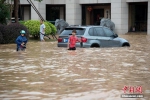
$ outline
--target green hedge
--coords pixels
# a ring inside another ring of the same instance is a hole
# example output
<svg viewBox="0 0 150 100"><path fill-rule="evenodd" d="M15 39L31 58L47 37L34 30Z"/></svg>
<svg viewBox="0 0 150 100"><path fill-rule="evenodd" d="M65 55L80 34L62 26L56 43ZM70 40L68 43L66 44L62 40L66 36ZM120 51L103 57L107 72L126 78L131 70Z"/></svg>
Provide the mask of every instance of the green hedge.
<svg viewBox="0 0 150 100"><path fill-rule="evenodd" d="M51 27L52 31L51 33L56 34L57 30L55 26L51 23L47 21L46 21L50 27Z"/></svg>
<svg viewBox="0 0 150 100"><path fill-rule="evenodd" d="M40 21L38 20L30 20L23 22L19 22L25 25L28 29L30 33L30 35L34 36L35 37L39 37L40 25ZM45 32L46 35L56 34L56 27L54 25L47 21L44 22L44 23L46 27Z"/></svg>
<svg viewBox="0 0 150 100"><path fill-rule="evenodd" d="M23 24L27 21L19 21L20 24L25 25Z"/></svg>

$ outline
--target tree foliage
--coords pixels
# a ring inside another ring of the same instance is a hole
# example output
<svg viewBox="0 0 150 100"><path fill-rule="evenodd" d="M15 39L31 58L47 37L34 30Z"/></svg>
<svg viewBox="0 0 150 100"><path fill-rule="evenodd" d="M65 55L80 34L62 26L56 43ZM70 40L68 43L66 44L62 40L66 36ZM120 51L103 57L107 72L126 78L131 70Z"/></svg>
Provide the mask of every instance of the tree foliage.
<svg viewBox="0 0 150 100"><path fill-rule="evenodd" d="M0 0L0 4L1 2L2 4L7 0Z"/></svg>
<svg viewBox="0 0 150 100"><path fill-rule="evenodd" d="M4 3L0 3L0 23L2 24L6 24L7 22L6 18L7 19L9 19L10 15L9 6L8 5Z"/></svg>
<svg viewBox="0 0 150 100"><path fill-rule="evenodd" d="M15 17L15 21L18 22L18 5L19 7L18 2L20 0L8 0L7 4L6 1L7 0L0 0L0 23L6 23L6 18L10 18L11 14L12 14L10 10L10 6L8 6L8 3L9 1L13 1L15 5L14 6L15 10L14 8ZM37 1L40 2L44 0L35 0L33 1Z"/></svg>

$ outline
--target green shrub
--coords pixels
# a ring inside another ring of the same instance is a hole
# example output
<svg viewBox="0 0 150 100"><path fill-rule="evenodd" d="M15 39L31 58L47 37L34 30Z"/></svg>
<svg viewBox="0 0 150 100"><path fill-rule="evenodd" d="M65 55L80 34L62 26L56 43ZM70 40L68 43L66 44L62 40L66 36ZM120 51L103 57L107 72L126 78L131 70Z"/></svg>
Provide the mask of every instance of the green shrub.
<svg viewBox="0 0 150 100"><path fill-rule="evenodd" d="M48 23L49 26L51 27L52 31L51 33L56 34L57 29L56 28L53 24L47 21L45 22Z"/></svg>
<svg viewBox="0 0 150 100"><path fill-rule="evenodd" d="M30 35L34 36L35 37L39 36L40 28L40 21L38 20L29 20L24 23L24 24L28 29L30 33ZM48 35L51 34L52 30L51 32L51 28L47 22L44 22L45 26L46 26L45 33L46 34Z"/></svg>
<svg viewBox="0 0 150 100"><path fill-rule="evenodd" d="M5 26L3 30L2 32L1 30L3 37L3 42L1 43L6 44L11 43L15 43L16 38L20 35L20 31L23 30L27 31L26 32L26 37L28 38L29 37L29 33L27 28L23 25L18 23L12 23L10 24Z"/></svg>
<svg viewBox="0 0 150 100"><path fill-rule="evenodd" d="M25 25L23 24L27 21L19 21L20 24Z"/></svg>

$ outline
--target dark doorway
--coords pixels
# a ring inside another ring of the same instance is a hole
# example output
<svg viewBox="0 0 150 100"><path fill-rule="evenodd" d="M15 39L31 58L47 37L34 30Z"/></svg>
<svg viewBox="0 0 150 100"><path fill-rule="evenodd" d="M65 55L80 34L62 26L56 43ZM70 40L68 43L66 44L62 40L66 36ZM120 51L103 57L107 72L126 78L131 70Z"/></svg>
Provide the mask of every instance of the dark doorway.
<svg viewBox="0 0 150 100"><path fill-rule="evenodd" d="M86 25L86 6L82 6L82 25Z"/></svg>
<svg viewBox="0 0 150 100"><path fill-rule="evenodd" d="M130 30L129 31L144 32L148 31L147 30L147 23L148 9L148 3L147 2L143 2L141 3L130 3L129 6L129 28Z"/></svg>
<svg viewBox="0 0 150 100"><path fill-rule="evenodd" d="M109 3L100 3L98 4L82 4L82 25L100 25L100 22L102 18L111 18L111 4Z"/></svg>
<svg viewBox="0 0 150 100"><path fill-rule="evenodd" d="M54 24L56 19L64 19L65 21L65 5L46 5L46 20L52 22L50 23Z"/></svg>
<svg viewBox="0 0 150 100"><path fill-rule="evenodd" d="M100 25L101 18L105 17L104 16L104 9L93 9L93 19L94 25Z"/></svg>

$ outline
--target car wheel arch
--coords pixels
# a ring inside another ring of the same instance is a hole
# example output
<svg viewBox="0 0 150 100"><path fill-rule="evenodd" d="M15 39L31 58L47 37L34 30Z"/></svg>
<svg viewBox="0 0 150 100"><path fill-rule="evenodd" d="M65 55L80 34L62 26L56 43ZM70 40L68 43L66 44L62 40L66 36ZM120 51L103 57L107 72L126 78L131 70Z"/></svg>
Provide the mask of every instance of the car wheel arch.
<svg viewBox="0 0 150 100"><path fill-rule="evenodd" d="M91 46L91 48L95 47L99 47L101 46L97 43L93 43Z"/></svg>
<svg viewBox="0 0 150 100"><path fill-rule="evenodd" d="M130 47L130 44L127 42L126 42L122 44L122 47Z"/></svg>

